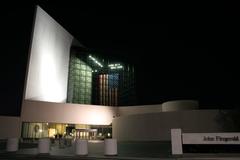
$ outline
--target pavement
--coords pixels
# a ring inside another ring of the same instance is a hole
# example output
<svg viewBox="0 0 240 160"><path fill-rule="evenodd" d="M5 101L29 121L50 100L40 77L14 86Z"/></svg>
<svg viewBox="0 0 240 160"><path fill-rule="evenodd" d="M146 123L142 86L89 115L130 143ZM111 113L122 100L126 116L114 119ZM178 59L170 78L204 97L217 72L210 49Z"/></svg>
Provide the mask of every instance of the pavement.
<svg viewBox="0 0 240 160"><path fill-rule="evenodd" d="M240 156L233 156L229 155L225 156L221 155L222 156L216 155L210 155L212 156L205 155L204 157L197 155L196 155L189 157L185 157L185 155L182 156L184 157L179 157L161 158L139 157L126 157L112 156L106 157L108 156L96 156L98 157L92 156L75 156L73 155L69 156L43 155L28 155L24 154L6 153L4 154L0 154L0 159L3 160L71 160L69 159L74 160L239 160L240 158Z"/></svg>
<svg viewBox="0 0 240 160"><path fill-rule="evenodd" d="M93 141L88 143L88 156L79 156L75 155L75 149L74 145L69 146L59 147L58 143L52 145L50 150L50 154L38 154L37 144L34 148L33 145L21 145L20 149L16 152L12 153L7 152L0 148L0 160L24 160L33 159L40 160L44 159L49 160L61 160L59 159L67 160L71 159L76 160L74 159L99 160L157 160L240 160L240 154L209 154L189 153L185 153L180 156L171 156L171 144L168 142L118 142L118 156L104 156L104 141Z"/></svg>

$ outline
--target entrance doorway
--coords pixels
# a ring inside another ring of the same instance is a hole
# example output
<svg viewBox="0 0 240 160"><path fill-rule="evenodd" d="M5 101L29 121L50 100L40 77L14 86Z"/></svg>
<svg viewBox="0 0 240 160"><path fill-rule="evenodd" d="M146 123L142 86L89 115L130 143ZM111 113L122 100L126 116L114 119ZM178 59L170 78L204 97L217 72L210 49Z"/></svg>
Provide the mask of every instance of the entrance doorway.
<svg viewBox="0 0 240 160"><path fill-rule="evenodd" d="M76 138L81 139L93 140L97 139L97 129L75 129L76 131Z"/></svg>

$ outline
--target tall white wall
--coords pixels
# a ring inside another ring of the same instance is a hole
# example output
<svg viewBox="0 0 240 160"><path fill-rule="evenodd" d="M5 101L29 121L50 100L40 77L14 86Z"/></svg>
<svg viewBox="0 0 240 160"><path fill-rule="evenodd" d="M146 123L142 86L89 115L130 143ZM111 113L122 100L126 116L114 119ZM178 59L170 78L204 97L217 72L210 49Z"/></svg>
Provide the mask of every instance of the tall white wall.
<svg viewBox="0 0 240 160"><path fill-rule="evenodd" d="M39 7L37 7L35 20L34 29L32 40L32 45L30 51L30 57L29 61L27 82L26 84L25 99L34 100L53 102L66 102L67 92L68 70L70 53L70 49L73 38L67 31L52 18L43 10Z"/></svg>
<svg viewBox="0 0 240 160"><path fill-rule="evenodd" d="M165 112L142 114L126 116L118 117L113 120L113 137L121 141L151 141L170 140L170 132L171 128L181 128L185 132L216 132L221 131L220 123L217 123L216 118L219 112L218 110L190 110L188 111Z"/></svg>
<svg viewBox="0 0 240 160"><path fill-rule="evenodd" d="M116 107L112 107L104 106L75 104L65 103L39 102L41 101L32 101L24 100L23 103L22 107L21 120L24 122L46 122L61 123L80 124L84 124L105 125L109 125L111 124L113 119L116 115Z"/></svg>
<svg viewBox="0 0 240 160"><path fill-rule="evenodd" d="M15 138L20 138L21 125L20 121L20 117L14 117L4 116L0 116L0 139Z"/></svg>

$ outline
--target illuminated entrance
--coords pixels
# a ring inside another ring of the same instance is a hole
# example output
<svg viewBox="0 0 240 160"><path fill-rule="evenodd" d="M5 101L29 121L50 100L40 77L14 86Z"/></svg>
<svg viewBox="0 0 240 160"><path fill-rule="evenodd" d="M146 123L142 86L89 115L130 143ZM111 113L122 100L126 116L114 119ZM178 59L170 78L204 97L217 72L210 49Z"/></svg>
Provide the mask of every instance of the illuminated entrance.
<svg viewBox="0 0 240 160"><path fill-rule="evenodd" d="M76 129L76 138L80 139L84 139L95 140L97 139L97 129Z"/></svg>
<svg viewBox="0 0 240 160"><path fill-rule="evenodd" d="M110 125L94 125L76 124L72 124L52 123L35 123L23 122L22 125L22 138L25 139L31 139L47 137L56 139L57 138L64 138L83 139L94 140L98 140L106 138L110 138L112 135L112 126Z"/></svg>

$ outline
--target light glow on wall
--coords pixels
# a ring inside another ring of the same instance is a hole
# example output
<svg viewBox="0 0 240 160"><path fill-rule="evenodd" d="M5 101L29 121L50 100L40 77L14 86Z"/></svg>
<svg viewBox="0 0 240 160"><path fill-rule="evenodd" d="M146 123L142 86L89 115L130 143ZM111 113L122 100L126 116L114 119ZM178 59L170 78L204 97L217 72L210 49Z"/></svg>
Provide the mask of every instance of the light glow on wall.
<svg viewBox="0 0 240 160"><path fill-rule="evenodd" d="M56 103L48 102L28 101L24 101L23 104L21 116L22 121L29 122L37 121L38 122L46 122L72 124L76 124L97 125L109 125L112 123L112 119L116 116L116 107L105 106L87 105L74 104L66 103ZM35 114L37 113L42 113L40 114Z"/></svg>
<svg viewBox="0 0 240 160"><path fill-rule="evenodd" d="M63 87L62 87L60 82L55 80L58 78L60 78L57 74L57 69L55 65L54 64L54 58L51 54L51 50L49 54L47 50L42 52L43 53L44 53L41 58L40 65L41 69L39 74L40 80L40 85L39 83L40 88L39 89L41 93L45 93L41 96L43 100L56 102L60 101L60 102L64 101L66 93L64 93Z"/></svg>
<svg viewBox="0 0 240 160"><path fill-rule="evenodd" d="M93 110L93 111L88 113L90 123L93 124L97 124L103 120L104 120L104 116L103 118L102 113L99 113Z"/></svg>

